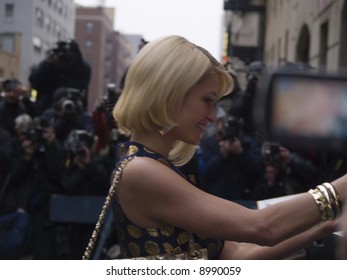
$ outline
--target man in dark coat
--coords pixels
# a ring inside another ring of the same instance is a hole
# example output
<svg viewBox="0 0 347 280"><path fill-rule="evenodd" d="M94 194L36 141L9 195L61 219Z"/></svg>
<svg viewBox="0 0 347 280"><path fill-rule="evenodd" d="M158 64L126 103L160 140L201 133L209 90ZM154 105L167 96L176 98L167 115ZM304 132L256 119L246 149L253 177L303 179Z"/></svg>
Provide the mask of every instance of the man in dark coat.
<svg viewBox="0 0 347 280"><path fill-rule="evenodd" d="M78 45L74 40L69 40L67 41L58 41L55 47L48 52L48 56L35 68L32 71L29 77L29 80L33 89L37 90L37 107L38 113L42 113L46 109L51 108L53 101L53 95L56 89L63 87L67 87L79 90L84 95L83 102L84 107L86 110L88 101L87 94L91 76L91 67L83 58Z"/></svg>

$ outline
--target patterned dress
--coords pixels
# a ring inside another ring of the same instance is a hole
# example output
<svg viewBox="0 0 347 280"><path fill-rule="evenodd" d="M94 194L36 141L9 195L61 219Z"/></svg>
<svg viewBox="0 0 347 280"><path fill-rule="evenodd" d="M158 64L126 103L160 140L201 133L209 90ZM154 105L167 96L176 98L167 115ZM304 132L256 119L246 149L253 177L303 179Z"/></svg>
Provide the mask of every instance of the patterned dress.
<svg viewBox="0 0 347 280"><path fill-rule="evenodd" d="M222 241L200 236L177 227L171 225L167 225L156 228L143 228L136 225L129 220L123 211L116 198L114 200L113 209L118 239L121 250L121 257L126 258L143 257L151 255L161 254L187 252L189 244L195 249L206 248L207 250L209 259L217 259L223 246L224 242ZM188 177L184 176L180 170L169 161L159 154L138 143L132 142L127 142L119 146L119 162L131 156L152 158L158 161L172 169L191 183L193 183Z"/></svg>

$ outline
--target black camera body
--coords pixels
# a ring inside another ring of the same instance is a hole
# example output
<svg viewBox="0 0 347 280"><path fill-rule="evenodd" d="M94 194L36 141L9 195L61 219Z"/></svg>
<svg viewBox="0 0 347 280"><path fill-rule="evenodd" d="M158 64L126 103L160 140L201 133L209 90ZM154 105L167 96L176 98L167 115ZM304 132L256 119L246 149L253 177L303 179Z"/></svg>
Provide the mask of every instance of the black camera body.
<svg viewBox="0 0 347 280"><path fill-rule="evenodd" d="M70 133L65 144L65 148L69 153L71 157L79 156L84 157L86 156L85 152L84 147L91 149L95 143L95 139L93 134L87 131L83 130L74 130L70 132Z"/></svg>
<svg viewBox="0 0 347 280"><path fill-rule="evenodd" d="M97 108L97 111L111 113L113 108L117 102L121 93L121 90L113 83L108 83L107 85L107 89L106 93L103 98L101 102Z"/></svg>
<svg viewBox="0 0 347 280"><path fill-rule="evenodd" d="M46 148L45 149L46 142L42 135L44 130L45 129L51 125L47 119L41 118L38 117L34 119L29 128L26 132L25 135L26 139L27 139L38 145L38 151L41 152L45 152Z"/></svg>
<svg viewBox="0 0 347 280"><path fill-rule="evenodd" d="M240 134L244 125L244 122L242 118L232 116L228 116L224 124L224 134L222 138L222 140L236 141L235 140L235 139L240 137Z"/></svg>
<svg viewBox="0 0 347 280"><path fill-rule="evenodd" d="M112 105L110 106L115 106L120 96L121 92L121 91L114 83L111 83L107 84L107 95L106 100L107 104Z"/></svg>
<svg viewBox="0 0 347 280"><path fill-rule="evenodd" d="M265 163L271 165L271 166L280 168L283 164L280 152L280 145L275 143L264 142L262 149L262 156Z"/></svg>
<svg viewBox="0 0 347 280"><path fill-rule="evenodd" d="M61 112L65 115L70 115L78 113L82 111L83 109L83 100L85 97L85 91L79 90L81 89L71 88L64 88L64 93L63 93L61 98L55 102L54 107L57 112Z"/></svg>

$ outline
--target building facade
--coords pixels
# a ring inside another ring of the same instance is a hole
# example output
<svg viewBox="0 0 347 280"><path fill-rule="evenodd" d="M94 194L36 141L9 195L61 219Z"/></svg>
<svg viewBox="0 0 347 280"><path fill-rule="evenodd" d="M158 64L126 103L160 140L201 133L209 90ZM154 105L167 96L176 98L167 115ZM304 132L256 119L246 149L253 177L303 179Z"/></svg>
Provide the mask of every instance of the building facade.
<svg viewBox="0 0 347 280"><path fill-rule="evenodd" d="M347 26L347 0L310 0L306 1L294 0L268 0L266 7L266 25L264 53L264 59L267 65L277 67L282 61L299 62L308 63L317 69L333 72L340 70L344 70L347 66L347 55L345 51L347 44L347 33L344 31Z"/></svg>
<svg viewBox="0 0 347 280"><path fill-rule="evenodd" d="M93 111L98 105L101 98L107 95L107 88L109 84L118 84L124 71L132 57L130 48L126 46L126 41L120 33L114 31L114 8L98 7L83 7L81 6L76 9L75 39L79 44L83 57L91 65L92 71L92 75L88 95L89 103L88 111Z"/></svg>
<svg viewBox="0 0 347 280"><path fill-rule="evenodd" d="M224 56L232 58L237 58L241 60L247 65L251 62L257 60L262 60L263 56L264 38L265 1L261 0L224 0L225 24L226 35L224 39Z"/></svg>
<svg viewBox="0 0 347 280"><path fill-rule="evenodd" d="M20 61L21 35L17 33L13 34L9 33L0 34L0 79L15 78L19 76L20 66ZM6 42L6 38L10 38L12 39Z"/></svg>
<svg viewBox="0 0 347 280"><path fill-rule="evenodd" d="M19 47L20 59L19 67L17 77L22 83L27 84L31 68L38 63L45 57L46 51L50 49L56 41L74 37L75 11L75 5L73 0L0 0L0 22L1 48L6 50L7 48L16 49L18 42L18 37L20 37L20 43Z"/></svg>

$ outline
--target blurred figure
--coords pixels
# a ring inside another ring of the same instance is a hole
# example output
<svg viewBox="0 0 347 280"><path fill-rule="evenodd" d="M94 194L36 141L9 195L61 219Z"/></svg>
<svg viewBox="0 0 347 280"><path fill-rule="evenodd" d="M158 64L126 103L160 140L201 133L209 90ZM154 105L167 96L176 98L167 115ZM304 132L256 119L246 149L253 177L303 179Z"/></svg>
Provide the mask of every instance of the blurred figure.
<svg viewBox="0 0 347 280"><path fill-rule="evenodd" d="M95 139L94 135L84 130L72 130L68 137L65 148L68 154L62 179L62 193L69 195L89 195L106 196L107 193L110 186L110 173L102 158L94 152ZM68 240L68 246L71 250L68 254L68 258L73 259L80 259L86 247L95 225L70 223L72 224L66 224Z"/></svg>
<svg viewBox="0 0 347 280"><path fill-rule="evenodd" d="M101 99L92 113L93 127L94 125L95 130L94 130L97 137L97 141L95 149L97 153L101 152L105 149L108 149L110 140L113 141L117 141L122 136L117 133L117 126L112 116L112 109L116 104L121 93L121 91L115 84L111 83L107 85L107 95Z"/></svg>
<svg viewBox="0 0 347 280"><path fill-rule="evenodd" d="M65 166L62 187L64 193L74 195L103 195L108 191L109 185L109 175L102 163L100 156L94 153L94 149L96 140L94 134L84 130L73 130L69 135L65 144L65 148L67 152L67 160Z"/></svg>
<svg viewBox="0 0 347 280"><path fill-rule="evenodd" d="M29 214L32 222L32 227L31 252L34 259L56 259L55 228L49 218L49 202L51 194L58 192L60 188L65 156L63 148L56 139L53 126L41 118L35 118L30 125L27 131L22 131L18 134L20 147L14 151L12 157L16 159L9 183L7 204L11 203L7 209L12 212L17 209L19 202Z"/></svg>
<svg viewBox="0 0 347 280"><path fill-rule="evenodd" d="M37 91L37 111L40 115L46 109L52 107L54 94L55 90L61 87L68 87L77 89L83 93L82 101L83 103L83 108L86 109L88 104L88 89L92 71L90 66L83 58L77 42L73 40L69 40L65 41L58 41L52 49L48 51L47 56L38 66L31 71L29 78L31 85L31 87Z"/></svg>
<svg viewBox="0 0 347 280"><path fill-rule="evenodd" d="M237 73L234 69L232 63L229 61L224 64L224 66L230 75L233 79L234 83L234 87L230 93L222 97L218 102L219 105L223 108L225 112L236 117L242 117L242 101L244 93L241 88L240 86L239 79Z"/></svg>
<svg viewBox="0 0 347 280"><path fill-rule="evenodd" d="M297 153L293 152L277 143L264 142L262 145L262 158L264 166L264 175L256 186L254 191L253 198L256 200L261 200L297 193L308 191L310 185L317 184L318 178L318 170L315 164L309 159Z"/></svg>
<svg viewBox="0 0 347 280"><path fill-rule="evenodd" d="M205 161L205 167L204 182L207 187L205 190L210 193L229 200L246 200L251 199L251 193L262 171L261 152L260 146L255 139L243 133L243 120L230 116L218 122L217 129L218 152Z"/></svg>
<svg viewBox="0 0 347 280"><path fill-rule="evenodd" d="M0 214L2 214L6 211L4 211L4 207L5 203L1 201L3 200L2 199L5 195L5 189L7 188L9 177L10 179L9 175L11 171L12 165L12 160L11 160L9 151L4 149L3 146L0 146L0 196Z"/></svg>
<svg viewBox="0 0 347 280"><path fill-rule="evenodd" d="M9 154L11 147L12 136L8 131L3 128L1 124L0 125L0 150L1 150L7 154Z"/></svg>
<svg viewBox="0 0 347 280"><path fill-rule="evenodd" d="M30 236L31 230L30 217L23 209L19 208L16 212L3 215L0 215L0 260L14 260L22 258L30 244Z"/></svg>
<svg viewBox="0 0 347 280"><path fill-rule="evenodd" d="M3 81L4 98L0 102L0 123L13 137L15 134L15 125L14 121L16 117L24 113L25 113L33 117L36 115L34 104L29 98L28 90L16 79L7 79Z"/></svg>
<svg viewBox="0 0 347 280"><path fill-rule="evenodd" d="M43 112L42 117L48 121L53 125L56 135L57 139L63 144L67 138L69 134L72 130L77 129L86 130L90 132L94 132L94 128L93 121L91 115L84 110L83 105L83 96L78 89L69 88L65 87L61 87L54 92L53 107L48 109Z"/></svg>
<svg viewBox="0 0 347 280"><path fill-rule="evenodd" d="M278 197L287 195L288 194L285 187L285 183L280 179L282 179L279 175L279 169L277 166L273 166L270 164L265 164L264 176L260 181L255 188L254 192L254 196L255 200L260 200Z"/></svg>
<svg viewBox="0 0 347 280"><path fill-rule="evenodd" d="M246 134L253 135L257 132L254 124L253 113L254 102L257 91L261 77L266 73L266 68L265 64L261 61L254 61L249 64L246 77L247 79L246 89L245 90L242 101L242 116L244 120L244 133Z"/></svg>

